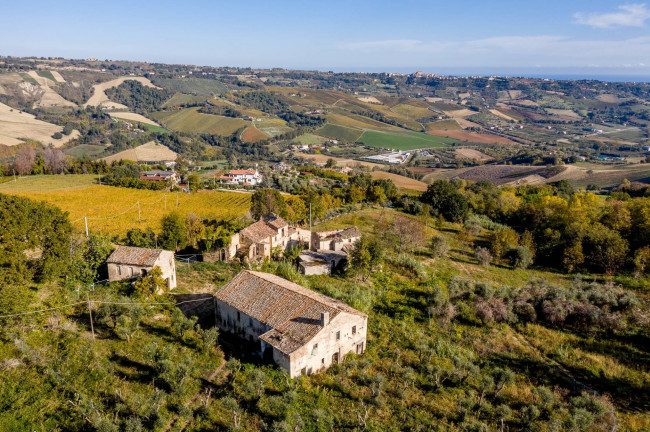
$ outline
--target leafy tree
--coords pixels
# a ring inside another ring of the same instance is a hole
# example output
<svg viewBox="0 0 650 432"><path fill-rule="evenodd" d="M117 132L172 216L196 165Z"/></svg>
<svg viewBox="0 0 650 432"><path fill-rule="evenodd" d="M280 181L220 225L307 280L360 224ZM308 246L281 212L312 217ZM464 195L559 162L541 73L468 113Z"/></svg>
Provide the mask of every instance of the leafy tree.
<svg viewBox="0 0 650 432"><path fill-rule="evenodd" d="M112 251L111 239L108 235L99 233L92 233L86 238L77 240L77 247L71 263L73 269L73 273L76 279L84 283L90 283L105 278L105 264L106 260Z"/></svg>
<svg viewBox="0 0 650 432"><path fill-rule="evenodd" d="M371 186L368 190L366 194L367 200L374 203L380 203L385 202L387 198L384 189L380 186Z"/></svg>
<svg viewBox="0 0 650 432"><path fill-rule="evenodd" d="M286 214L286 205L285 200L278 190L272 189L259 189L251 197L251 213L254 219L258 219L261 217L271 214L276 214L282 216Z"/></svg>
<svg viewBox="0 0 650 432"><path fill-rule="evenodd" d="M447 221L458 222L464 220L468 212L468 204L467 200L457 189L452 183L442 180L437 180L430 185L420 198L422 202L428 204L431 210L433 215L442 215Z"/></svg>
<svg viewBox="0 0 650 432"><path fill-rule="evenodd" d="M634 257L634 262L635 270L639 276L640 275L644 274L650 263L650 246L646 246L637 250Z"/></svg>
<svg viewBox="0 0 650 432"><path fill-rule="evenodd" d="M510 250L508 253L511 265L517 269L526 269L532 264L533 260L533 256L530 250L527 246L519 246Z"/></svg>
<svg viewBox="0 0 650 432"><path fill-rule="evenodd" d="M216 346L218 341L219 331L218 327L211 327L207 329L203 329L197 326L198 331L201 336L203 344L202 347L205 352L209 352Z"/></svg>
<svg viewBox="0 0 650 432"><path fill-rule="evenodd" d="M152 229L148 227L146 231L144 231L139 228L132 228L127 231L126 236L126 245L130 246L146 248L154 248L156 245L156 235Z"/></svg>
<svg viewBox="0 0 650 432"><path fill-rule="evenodd" d="M161 246L165 249L175 251L183 248L186 243L186 219L178 212L171 212L164 216L161 221L162 229L159 238Z"/></svg>
<svg viewBox="0 0 650 432"><path fill-rule="evenodd" d="M135 304L133 305L129 305L122 308L122 312L118 317L117 315L116 324L114 330L117 335L125 338L129 343L138 330L141 321L144 315L144 309L139 305Z"/></svg>
<svg viewBox="0 0 650 432"><path fill-rule="evenodd" d="M360 240L355 243L354 247L350 253L350 268L355 272L361 276L364 281L368 278L372 271L380 265L383 259L383 251L381 245L375 240L365 236L362 236Z"/></svg>
<svg viewBox="0 0 650 432"><path fill-rule="evenodd" d="M494 257L498 259L504 256L504 254L513 248L517 247L519 241L519 237L513 229L509 228L501 228L492 233L490 241L490 249Z"/></svg>
<svg viewBox="0 0 650 432"><path fill-rule="evenodd" d="M586 252L586 261L591 268L598 271L602 271L608 274L615 273L625 262L628 250L628 243L617 232L599 224L595 224L593 228L588 232L583 241L584 249Z"/></svg>
<svg viewBox="0 0 650 432"><path fill-rule="evenodd" d="M139 279L135 284L135 291L138 296L143 297L149 297L155 294L160 290L163 290L168 286L162 276L162 272L159 266L155 266L149 271L147 275Z"/></svg>
<svg viewBox="0 0 650 432"><path fill-rule="evenodd" d="M328 158L325 165L326 168L334 168L336 165L336 161L332 158Z"/></svg>

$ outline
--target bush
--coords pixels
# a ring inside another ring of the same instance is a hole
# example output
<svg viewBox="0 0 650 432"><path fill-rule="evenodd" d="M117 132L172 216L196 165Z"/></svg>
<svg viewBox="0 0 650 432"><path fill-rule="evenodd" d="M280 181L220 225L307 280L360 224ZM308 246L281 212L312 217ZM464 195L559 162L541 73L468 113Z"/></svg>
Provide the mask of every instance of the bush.
<svg viewBox="0 0 650 432"><path fill-rule="evenodd" d="M479 263L481 265L486 267L490 265L492 261L492 255L488 249L486 248L481 247L477 247L475 251L475 257Z"/></svg>
<svg viewBox="0 0 650 432"><path fill-rule="evenodd" d="M532 264L533 260L533 256L530 250L527 246L518 246L518 247L511 249L508 254L511 265L516 269L526 269Z"/></svg>
<svg viewBox="0 0 650 432"><path fill-rule="evenodd" d="M446 256L450 248L449 244L444 236L433 236L430 247L432 253L435 258L441 258Z"/></svg>

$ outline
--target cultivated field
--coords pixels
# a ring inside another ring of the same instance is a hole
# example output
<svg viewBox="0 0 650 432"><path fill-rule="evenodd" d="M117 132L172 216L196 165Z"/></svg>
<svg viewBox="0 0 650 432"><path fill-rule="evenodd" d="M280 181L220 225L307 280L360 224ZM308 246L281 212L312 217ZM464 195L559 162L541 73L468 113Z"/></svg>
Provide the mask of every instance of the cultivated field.
<svg viewBox="0 0 650 432"><path fill-rule="evenodd" d="M371 147L375 147L400 150L408 150L426 148L445 147L447 143L454 142L454 139L429 135L422 133L412 132L388 133L372 131L366 131L357 141Z"/></svg>
<svg viewBox="0 0 650 432"><path fill-rule="evenodd" d="M464 148L455 150L455 155L457 159L464 159L475 160L481 162L487 161L493 159L492 157L474 149Z"/></svg>
<svg viewBox="0 0 650 432"><path fill-rule="evenodd" d="M152 117L162 123L168 128L182 132L201 132L219 135L230 135L239 129L250 125L251 123L241 119L201 113L198 112L199 108L195 107L173 111L162 111L151 113Z"/></svg>
<svg viewBox="0 0 650 432"><path fill-rule="evenodd" d="M305 159L314 161L316 164L320 164L324 165L330 159L335 160L337 166L344 167L342 166L352 167L363 166L371 168L378 167L385 167L385 165L369 162L364 161L360 161L352 159L341 158L319 154L311 154L296 152L294 155L304 157Z"/></svg>
<svg viewBox="0 0 650 432"><path fill-rule="evenodd" d="M65 99L56 92L50 87L50 84L54 84L54 81L40 75L35 71L29 71L27 74L35 81L37 82L43 92L40 100L35 103L35 107L76 107L76 104Z"/></svg>
<svg viewBox="0 0 650 432"><path fill-rule="evenodd" d="M176 160L178 154L165 146L152 141L151 141L140 146L120 152L102 159L109 163L118 160L129 160L143 162L152 162L171 161Z"/></svg>
<svg viewBox="0 0 650 432"><path fill-rule="evenodd" d="M0 193L18 194L36 192L47 192L72 189L81 187L85 187L98 184L98 176L91 174L83 174L79 175L45 175L17 177L16 181L11 181L0 184Z"/></svg>
<svg viewBox="0 0 650 432"><path fill-rule="evenodd" d="M314 132L317 134L324 137L334 139L345 142L355 142L360 137L363 132L361 129L353 128L331 124L327 124Z"/></svg>
<svg viewBox="0 0 650 432"><path fill-rule="evenodd" d="M478 133L461 130L435 130L431 131L428 131L427 134L437 136L452 138L459 141L481 143L494 144L515 145L517 143L507 138L487 133Z"/></svg>
<svg viewBox="0 0 650 432"><path fill-rule="evenodd" d="M383 171L376 170L371 172L372 178L376 180L381 179L388 179L392 180L397 187L419 191L426 191L428 185L421 181L404 176L396 174Z"/></svg>
<svg viewBox="0 0 650 432"><path fill-rule="evenodd" d="M55 139L51 136L57 132L61 132L63 128L53 124L36 119L33 115L21 111L0 103L0 144L10 146L21 144L25 140L32 140L37 141L46 146L51 145L55 147L59 147L80 135L76 130L68 136L64 136L60 139Z"/></svg>
<svg viewBox="0 0 650 432"><path fill-rule="evenodd" d="M456 120L438 120L440 121L430 122L426 124L426 128L429 132L429 130L460 130L461 128Z"/></svg>
<svg viewBox="0 0 650 432"><path fill-rule="evenodd" d="M256 126L248 126L242 133L240 137L242 141L247 142L251 142L253 143L265 140L269 138L269 136L255 127Z"/></svg>
<svg viewBox="0 0 650 432"><path fill-rule="evenodd" d="M507 121L511 121L515 122L518 120L496 109L491 109L490 112L496 116L502 119Z"/></svg>
<svg viewBox="0 0 650 432"><path fill-rule="evenodd" d="M125 81L131 80L140 82L142 85L155 88L159 88L151 83L146 77L137 77L125 76L109 81L94 85L93 88L93 94L85 104L87 106L100 106L113 109L123 109L127 108L126 106L110 101L105 93L106 89L118 86Z"/></svg>
<svg viewBox="0 0 650 432"><path fill-rule="evenodd" d="M130 112L110 112L109 115L114 118L132 121L143 123L160 127L160 125L154 121L142 115L136 113Z"/></svg>
<svg viewBox="0 0 650 432"><path fill-rule="evenodd" d="M68 212L75 229L81 231L85 230L83 216L88 217L89 230L99 231L113 235L124 235L130 228L152 229L159 230L162 217L172 211L178 211L183 214L195 213L204 218L225 218L242 216L250 208L250 194L231 192L203 191L191 194L162 192L94 185L90 186L77 186L45 192L37 186L44 182L41 180L34 183L23 182L19 190L11 190L12 183L0 184L0 191L50 203ZM87 177L77 180L75 176L59 176L71 183L89 181ZM42 177L50 177L49 183L59 184L59 178L53 179L49 176ZM138 217L138 202L140 202L140 221Z"/></svg>

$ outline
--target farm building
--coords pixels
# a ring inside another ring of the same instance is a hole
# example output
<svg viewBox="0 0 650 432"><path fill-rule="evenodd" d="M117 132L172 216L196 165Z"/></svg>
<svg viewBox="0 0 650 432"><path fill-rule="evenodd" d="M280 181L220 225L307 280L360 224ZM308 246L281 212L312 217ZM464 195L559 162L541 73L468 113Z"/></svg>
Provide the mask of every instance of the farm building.
<svg viewBox="0 0 650 432"><path fill-rule="evenodd" d="M241 272L215 294L218 326L223 330L254 342L259 342L260 354L266 356L288 372L291 378L320 371L342 361L343 357L349 353L362 354L366 349L367 315L354 309L340 301L315 292L275 275L246 270Z"/></svg>
<svg viewBox="0 0 650 432"><path fill-rule="evenodd" d="M272 214L267 216L252 224L232 236L230 244L225 248L215 253L209 254L204 254L204 260L206 257L211 261L229 261L237 257L242 260L253 261L263 260L265 258L270 258L272 250L279 246L283 251L299 243L304 243L309 244L309 231L294 227L290 227L286 221L280 217Z"/></svg>
<svg viewBox="0 0 650 432"><path fill-rule="evenodd" d="M257 170L251 169L246 170L231 170L220 177L220 181L227 184L237 184L241 185L254 186L259 184L263 181L263 177Z"/></svg>
<svg viewBox="0 0 650 432"><path fill-rule="evenodd" d="M121 280L139 278L145 276L155 267L159 267L162 272L162 277L166 280L168 289L171 290L175 288L177 284L174 257L174 252L160 249L151 249L135 247L118 246L116 250L111 254L107 260L109 280L110 282Z"/></svg>
<svg viewBox="0 0 650 432"><path fill-rule="evenodd" d="M347 262L347 253L343 251L324 250L304 250L299 256L299 262L298 267L302 274L310 276L311 275L318 275L329 274L343 263Z"/></svg>
<svg viewBox="0 0 650 432"><path fill-rule="evenodd" d="M361 238L361 234L358 228L356 226L343 229L321 232L313 232L312 235L311 248L314 250L321 250L340 251L347 247L352 245Z"/></svg>
<svg viewBox="0 0 650 432"><path fill-rule="evenodd" d="M140 174L140 180L153 181L168 181L173 184L177 184L180 180L180 174L173 171L151 170L153 171L146 171Z"/></svg>
<svg viewBox="0 0 650 432"><path fill-rule="evenodd" d="M311 250L305 250L299 256L299 269L303 275L314 275L331 274L333 270L346 262L349 248L362 237L358 227L350 227L350 228L321 232L313 232L311 235Z"/></svg>

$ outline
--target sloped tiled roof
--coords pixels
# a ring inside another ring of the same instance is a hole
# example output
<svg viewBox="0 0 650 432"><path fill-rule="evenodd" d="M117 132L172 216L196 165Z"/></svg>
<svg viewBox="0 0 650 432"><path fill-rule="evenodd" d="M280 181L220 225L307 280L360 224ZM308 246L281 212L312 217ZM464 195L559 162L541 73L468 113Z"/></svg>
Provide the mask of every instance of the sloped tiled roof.
<svg viewBox="0 0 650 432"><path fill-rule="evenodd" d="M265 221L259 220L261 221L256 222L240 231L240 234L254 242L259 242L276 235L278 231L268 226L268 225Z"/></svg>
<svg viewBox="0 0 650 432"><path fill-rule="evenodd" d="M271 274L245 270L241 272L215 294L218 299L264 324L272 329L259 337L286 354L291 353L308 342L323 328L321 320L321 313L328 312L331 320L342 312L363 316L365 315L340 301L315 292L287 280Z"/></svg>
<svg viewBox="0 0 650 432"><path fill-rule="evenodd" d="M280 229L288 226L288 224L284 219L279 216L273 216L273 218L269 220L268 225L277 230L281 230Z"/></svg>
<svg viewBox="0 0 650 432"><path fill-rule="evenodd" d="M153 249L124 246L118 246L116 250L111 254L107 260L108 263L122 264L142 266L153 266L163 251L162 249Z"/></svg>

